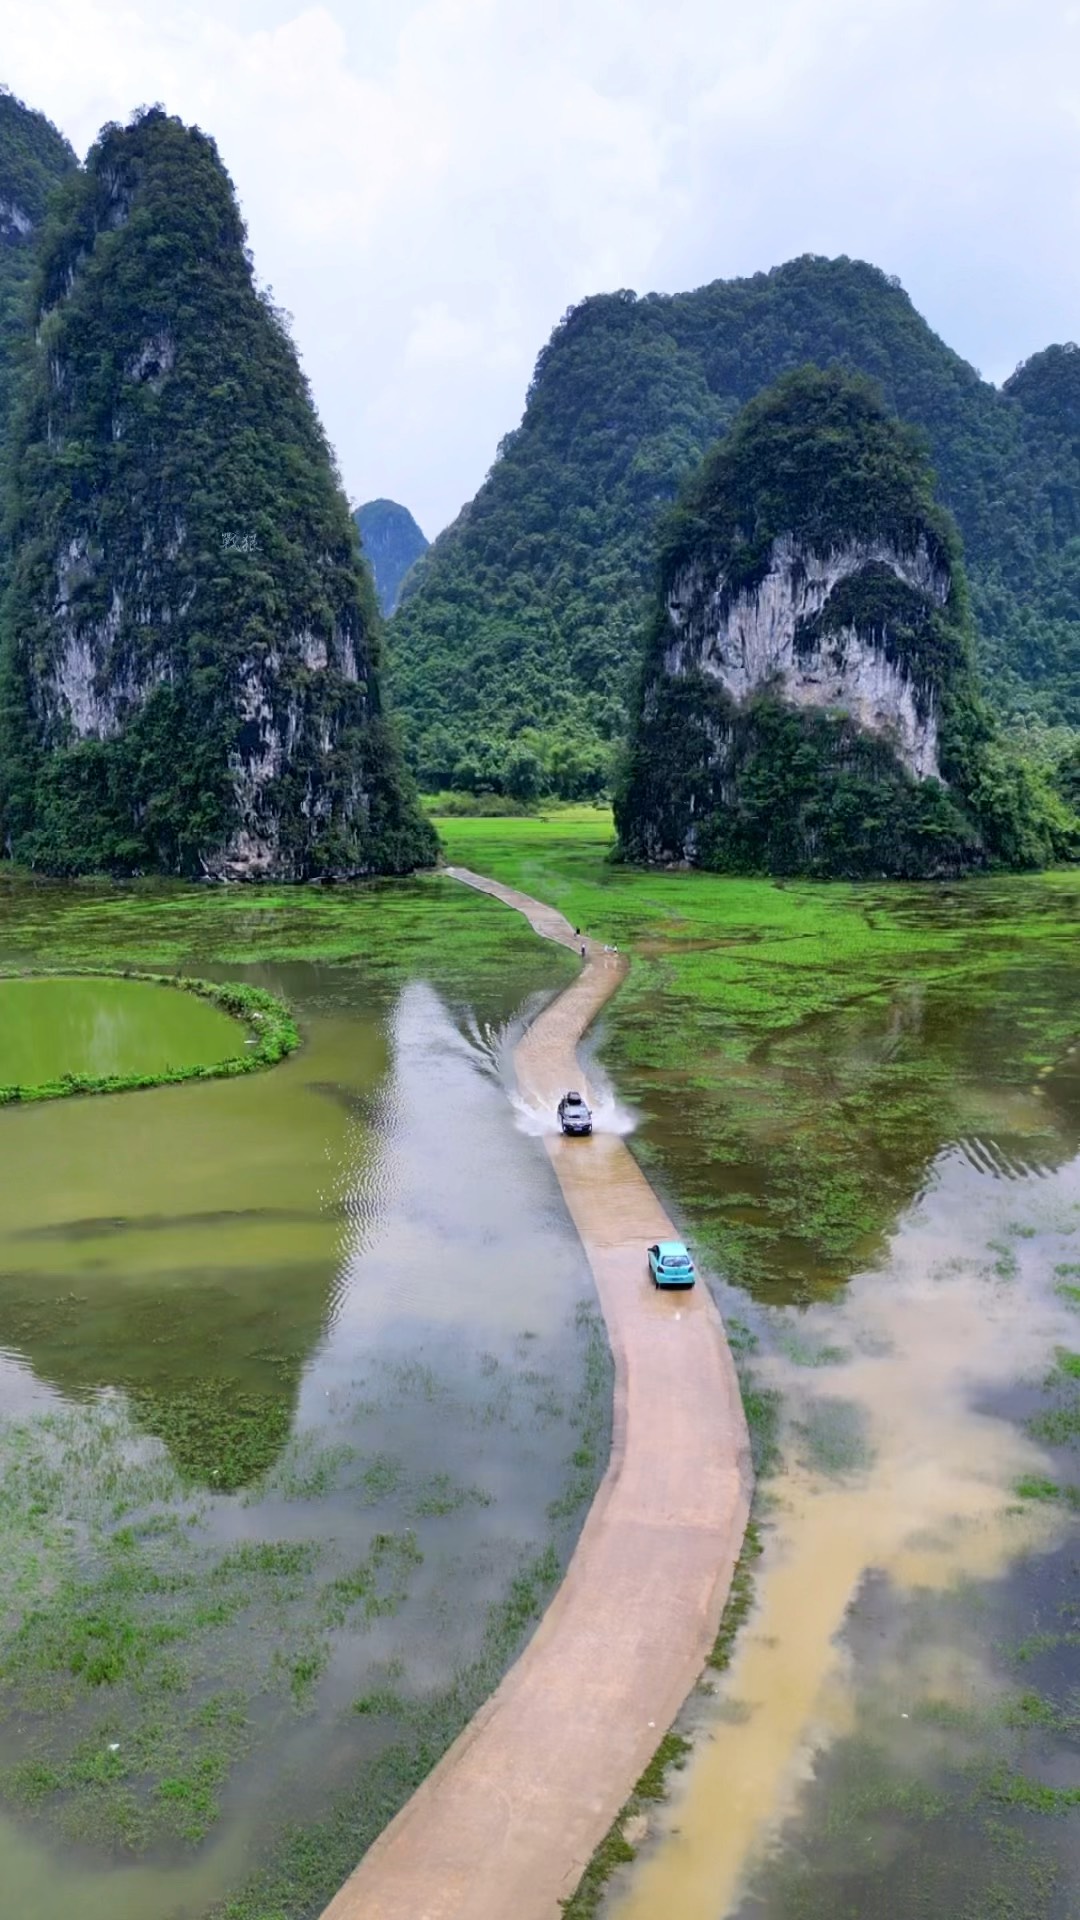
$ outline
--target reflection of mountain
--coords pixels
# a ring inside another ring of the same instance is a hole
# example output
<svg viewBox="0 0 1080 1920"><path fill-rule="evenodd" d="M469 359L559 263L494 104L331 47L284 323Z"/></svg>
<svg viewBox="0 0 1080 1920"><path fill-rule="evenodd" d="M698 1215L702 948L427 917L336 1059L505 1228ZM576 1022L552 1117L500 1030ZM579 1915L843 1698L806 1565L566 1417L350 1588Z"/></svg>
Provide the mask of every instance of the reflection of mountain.
<svg viewBox="0 0 1080 1920"><path fill-rule="evenodd" d="M127 1391L139 1422L162 1439L184 1475L213 1488L239 1487L270 1465L289 1436L302 1371L323 1333L347 1227L341 1198L363 1164L380 1157L379 1131L357 1113L378 1114L377 1091L390 1073L389 1039L383 1022L367 1012L336 1010L311 1022L304 1051L269 1074L86 1102L66 1102L0 1114L0 1343L24 1354L39 1376L73 1397L110 1385Z"/></svg>
<svg viewBox="0 0 1080 1920"><path fill-rule="evenodd" d="M654 1115L644 1139L645 1151L657 1157L731 1277L777 1301L810 1288L829 1290L876 1257L903 1208L922 1190L940 1153L956 1145L986 1178L1011 1178L1060 1166L1080 1149L1080 1055L1066 1055L1046 1077L1036 1078L1030 1056L1066 1046L1075 1030L1076 969L1044 958L940 981L911 981L884 1000L866 999L763 1041L735 1074L728 1059L703 1057L690 1083L662 1074L622 1086Z"/></svg>

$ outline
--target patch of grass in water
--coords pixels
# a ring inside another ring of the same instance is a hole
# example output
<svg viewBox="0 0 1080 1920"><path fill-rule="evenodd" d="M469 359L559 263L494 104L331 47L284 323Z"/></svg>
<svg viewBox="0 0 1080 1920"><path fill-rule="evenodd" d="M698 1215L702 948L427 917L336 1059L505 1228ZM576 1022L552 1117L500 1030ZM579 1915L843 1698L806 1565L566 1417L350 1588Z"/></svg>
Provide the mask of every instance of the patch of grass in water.
<svg viewBox="0 0 1080 1920"><path fill-rule="evenodd" d="M413 1536L378 1533L374 1538L367 1558L348 1573L337 1577L322 1589L319 1598L319 1613L328 1626L344 1627L354 1609L360 1608L364 1618L369 1620L395 1614L406 1601L408 1575L422 1563L423 1555Z"/></svg>
<svg viewBox="0 0 1080 1920"><path fill-rule="evenodd" d="M997 1259L993 1262L992 1269L995 1276L1004 1280L1014 1280L1019 1270L1019 1264L1014 1250L1005 1242L995 1240L988 1243L989 1250L997 1254Z"/></svg>
<svg viewBox="0 0 1080 1920"><path fill-rule="evenodd" d="M480 1487L463 1487L448 1474L441 1473L433 1476L423 1485L414 1498L411 1511L418 1517L443 1517L459 1511L468 1506L489 1506L493 1497Z"/></svg>
<svg viewBox="0 0 1080 1920"><path fill-rule="evenodd" d="M327 1642L310 1643L298 1652L285 1655L279 1654L275 1656L275 1666L286 1676L289 1690L295 1703L299 1706L305 1703L328 1664L330 1650Z"/></svg>
<svg viewBox="0 0 1080 1920"><path fill-rule="evenodd" d="M175 1463L190 1482L221 1492L235 1492L267 1472L288 1442L293 1416L291 1401L276 1394L253 1392L234 1380L211 1375L184 1388L176 1387L160 1393L137 1387L131 1395L132 1409L141 1426L164 1442Z"/></svg>
<svg viewBox="0 0 1080 1920"><path fill-rule="evenodd" d="M870 1463L872 1456L864 1414L855 1402L822 1398L811 1403L796 1430L800 1438L804 1462L813 1469L831 1477L838 1477L864 1470Z"/></svg>
<svg viewBox="0 0 1080 1920"><path fill-rule="evenodd" d="M164 1816L164 1824L169 1827L181 1838L193 1843L202 1840L216 1822L219 1814L218 1792L226 1777L228 1768L226 1757L218 1751L201 1755L187 1772L161 1780L156 1791L156 1798Z"/></svg>
<svg viewBox="0 0 1080 1920"><path fill-rule="evenodd" d="M1080 1507L1080 1487L1069 1485L1064 1486L1046 1477L1030 1475L1024 1476L1016 1482L1014 1490L1018 1498L1039 1502L1062 1502L1074 1507Z"/></svg>
<svg viewBox="0 0 1080 1920"><path fill-rule="evenodd" d="M1080 1446L1080 1394L1076 1394L1030 1419L1027 1427L1034 1437L1053 1447Z"/></svg>
<svg viewBox="0 0 1080 1920"><path fill-rule="evenodd" d="M358 1715L376 1717L383 1716L404 1719L409 1709L409 1703L403 1695L390 1687L372 1689L354 1701L352 1711Z"/></svg>
<svg viewBox="0 0 1080 1920"><path fill-rule="evenodd" d="M1068 1788L1056 1788L1003 1767L995 1770L986 1783L986 1792L1001 1805L1043 1815L1060 1815L1080 1805L1080 1787Z"/></svg>
<svg viewBox="0 0 1080 1920"><path fill-rule="evenodd" d="M346 1442L323 1445L312 1444L310 1437L305 1437L306 1445L290 1444L291 1459L279 1466L272 1480L268 1478L252 1492L252 1498L261 1498L270 1493L289 1501L306 1502L324 1498L339 1487L344 1471L356 1460L356 1449Z"/></svg>
<svg viewBox="0 0 1080 1920"><path fill-rule="evenodd" d="M489 1610L481 1654L442 1690L415 1701L378 1690L361 1698L356 1710L375 1713L402 1710L401 1737L371 1757L354 1792L344 1796L323 1822L284 1833L276 1861L254 1877L248 1887L215 1907L206 1920L278 1920L279 1916L318 1912L354 1868L359 1857L424 1778L463 1725L489 1695L545 1605L561 1571L561 1559L553 1545L524 1564L512 1582L508 1595Z"/></svg>
<svg viewBox="0 0 1080 1920"><path fill-rule="evenodd" d="M548 1517L555 1526L570 1521L591 1499L602 1471L609 1439L612 1373L610 1355L602 1322L592 1303L582 1302L576 1311L576 1325L585 1338L583 1382L573 1423L577 1431L577 1442L570 1458L570 1470L562 1493L548 1506Z"/></svg>
<svg viewBox="0 0 1080 1920"><path fill-rule="evenodd" d="M370 1502L375 1503L397 1492L403 1479L403 1470L401 1462L385 1454L378 1454L363 1470L361 1481L364 1492Z"/></svg>
<svg viewBox="0 0 1080 1920"><path fill-rule="evenodd" d="M1001 1712L1003 1724L1018 1731L1033 1729L1073 1735L1080 1724L1080 1716L1075 1709L1065 1708L1038 1692L1030 1689L1006 1702Z"/></svg>
<svg viewBox="0 0 1080 1920"><path fill-rule="evenodd" d="M70 1840L132 1854L177 1838L196 1843L217 1821L224 1781L255 1738L244 1700L263 1695L259 1724L307 1702L329 1650L310 1622L315 1580L327 1546L308 1541L249 1539L223 1548L193 1528L182 1480L168 1461L144 1462L147 1443L120 1403L54 1413L0 1428L0 1690L5 1711L31 1729L29 1754L0 1774L0 1800L34 1809ZM384 1611L400 1606L420 1551L414 1543L381 1532L372 1542L372 1607ZM159 1500L177 1505L111 1524L117 1474L133 1504Z"/></svg>
<svg viewBox="0 0 1080 1920"><path fill-rule="evenodd" d="M785 1329L780 1334L778 1341L779 1350L793 1365L813 1369L842 1364L850 1358L849 1350L843 1347L827 1344L816 1345L804 1339L800 1333L793 1329Z"/></svg>
<svg viewBox="0 0 1080 1920"><path fill-rule="evenodd" d="M122 1716L106 1717L79 1740L64 1760L32 1757L7 1770L0 1780L5 1800L31 1811L54 1806L62 1829L71 1839L116 1846L129 1854L139 1853L155 1841L175 1836L193 1844L205 1839L221 1812L218 1793L231 1768L250 1746L251 1728L243 1702L236 1696L221 1692L175 1718L156 1717L134 1727ZM149 1802L141 1789L156 1778Z"/></svg>

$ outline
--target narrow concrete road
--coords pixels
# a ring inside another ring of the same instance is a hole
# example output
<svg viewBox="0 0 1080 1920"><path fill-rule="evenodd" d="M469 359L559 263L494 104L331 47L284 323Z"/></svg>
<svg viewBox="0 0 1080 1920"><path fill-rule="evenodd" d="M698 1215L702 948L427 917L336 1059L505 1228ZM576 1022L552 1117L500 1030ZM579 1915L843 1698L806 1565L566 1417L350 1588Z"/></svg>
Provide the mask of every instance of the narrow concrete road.
<svg viewBox="0 0 1080 1920"><path fill-rule="evenodd" d="M718 1312L703 1284L688 1294L657 1294L647 1275L646 1246L676 1231L621 1138L597 1133L588 1141L547 1138L547 1148L595 1277L616 1368L612 1455L563 1582L520 1659L328 1906L323 1920L553 1920L696 1680L715 1635L746 1525L751 1483L749 1444L734 1368ZM625 973L626 962L590 941L580 977L532 1025L514 1054L522 1094L553 1109L563 1091L584 1081L575 1046ZM523 912L540 935L577 949L574 931L560 913L463 868L446 872Z"/></svg>

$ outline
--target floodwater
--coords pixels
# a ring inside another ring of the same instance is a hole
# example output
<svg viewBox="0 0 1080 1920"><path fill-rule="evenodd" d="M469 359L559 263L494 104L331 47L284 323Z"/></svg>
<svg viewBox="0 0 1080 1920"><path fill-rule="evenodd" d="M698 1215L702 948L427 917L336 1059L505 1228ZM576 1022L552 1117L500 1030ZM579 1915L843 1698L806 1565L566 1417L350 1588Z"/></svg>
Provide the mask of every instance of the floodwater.
<svg viewBox="0 0 1080 1920"><path fill-rule="evenodd" d="M500 961L475 988L453 962L453 909L433 887L424 899L430 944L393 916L394 895L356 896L343 925L368 962L279 961L250 969L217 963L204 926L197 972L253 980L287 999L302 1025L302 1050L265 1074L0 1111L0 1906L22 1920L202 1920L275 1856L281 1832L346 1805L357 1853L512 1659L565 1562L606 1456L608 1369L596 1332L591 1278L542 1148L510 1124L504 1065L525 1013L552 991L558 968L527 930L481 901ZM248 938L255 897L224 917L217 897L145 892L113 907L98 964L139 956L148 928L189 927L205 899L227 951ZM33 893L34 937L42 946L103 904L62 888ZM26 965L26 943L0 922L0 962Z"/></svg>
<svg viewBox="0 0 1080 1920"><path fill-rule="evenodd" d="M757 1296L721 1289L728 1327L779 1410L778 1462L761 1486L754 1603L728 1669L697 1692L682 1720L693 1750L666 1803L635 1831L639 1859L615 1877L602 1909L616 1920L907 1920L935 1913L959 1920L1072 1920L1080 1868L1080 1533L1076 1507L1080 1298L1080 1073L1072 1045L1039 1074L1018 1072L1022 1044L1080 1019L1080 962L1056 954L1005 971L989 1007L975 983L904 984L888 1007L855 1006L759 1052L762 1083L817 1070L820 1139L851 1146L841 1113L903 1048L911 1121L905 1138L885 1103L864 1102L858 1124L887 1196L907 1188L907 1204L865 1242L875 1257L853 1270L818 1254L800 1224L766 1249ZM776 1153L755 1155L749 1126L742 1165L727 1164L710 1189L729 1179L759 1207L778 1178ZM736 1096L753 1118L767 1113L767 1095L747 1077ZM675 1179L680 1133L666 1135L665 1173ZM699 1191L704 1182L699 1141L685 1157ZM774 1097L770 1148L774 1148L784 1102Z"/></svg>
<svg viewBox="0 0 1080 1920"><path fill-rule="evenodd" d="M200 975L249 979L283 995L299 1014L303 1050L264 1075L0 1111L0 1888L22 1920L208 1920L276 1854L282 1830L346 1809L311 1850L345 1844L343 1875L514 1656L566 1559L604 1460L608 1375L598 1364L591 1281L540 1140L551 1116L509 1099L508 1056L526 1018L565 976L557 957L503 909L445 884L375 889L337 901L143 888L122 896L15 886L0 877L0 965L156 964L166 947ZM735 1224L742 1289L712 1281L760 1392L777 1395L779 1462L762 1487L754 1608L729 1666L686 1712L696 1750L603 1910L643 1920L1076 1920L1080 1712L1080 1531L1075 1503L1080 1281L1080 961L1058 944L980 978L978 928L962 975L924 980L914 964L893 993L765 1040L736 1076L630 1072L615 1002L607 1018L612 1084L589 1063L600 1131L639 1131L651 1172L706 1253L714 1221ZM307 917L350 960L232 957L303 949ZM319 1911L275 1882L257 1912ZM692 1019L665 995L657 1021Z"/></svg>
<svg viewBox="0 0 1080 1920"><path fill-rule="evenodd" d="M150 982L100 977L0 979L0 1086L39 1086L68 1074L101 1078L117 1075L151 1075L220 1061L239 1052L246 1040L242 1026L223 1011L197 995Z"/></svg>

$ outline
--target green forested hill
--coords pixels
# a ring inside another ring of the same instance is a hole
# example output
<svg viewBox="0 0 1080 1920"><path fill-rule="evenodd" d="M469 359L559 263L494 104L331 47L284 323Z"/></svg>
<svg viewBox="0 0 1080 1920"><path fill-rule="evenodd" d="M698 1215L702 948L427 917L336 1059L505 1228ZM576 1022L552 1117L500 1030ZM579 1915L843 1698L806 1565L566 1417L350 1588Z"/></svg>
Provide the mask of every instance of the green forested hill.
<svg viewBox="0 0 1080 1920"><path fill-rule="evenodd" d="M1060 797L1002 752L977 687L965 574L955 526L937 503L920 434L884 410L874 385L862 376L808 367L789 373L754 398L684 486L678 506L663 522L658 581L616 811L622 849L633 860L694 863L716 870L851 877L948 875L989 862L1032 866L1075 851L1078 823Z"/></svg>
<svg viewBox="0 0 1080 1920"><path fill-rule="evenodd" d="M210 138L153 108L124 127L110 126L55 198L36 254L33 339L13 422L6 520L11 573L0 616L0 845L46 871L146 871L281 876L402 870L434 856L434 834L418 813L380 706L380 621L350 514L284 322L256 289L235 193Z"/></svg>
<svg viewBox="0 0 1080 1920"><path fill-rule="evenodd" d="M398 503L383 498L360 505L354 515L365 556L371 565L381 612L388 617L397 606L403 580L417 559L427 550L429 543L411 513Z"/></svg>
<svg viewBox="0 0 1080 1920"><path fill-rule="evenodd" d="M75 154L65 139L43 115L32 111L0 86L0 450L3 442L10 405L15 358L26 333L26 300L34 240L39 231L51 189L76 165Z"/></svg>
<svg viewBox="0 0 1080 1920"><path fill-rule="evenodd" d="M1071 342L1049 347L1022 363L1005 383L1004 392L1017 401L1026 412L1052 435L1080 444L1080 347Z"/></svg>
<svg viewBox="0 0 1080 1920"><path fill-rule="evenodd" d="M998 706L1080 723L1080 447L1062 428L1041 371L1040 355L1005 393L985 382L929 329L897 282L864 263L810 257L742 281L720 282L677 296L614 294L589 299L565 317L539 359L521 427L503 441L494 468L474 501L415 568L392 626L392 678L421 780L431 786L488 779L526 793L539 777L568 792L585 792L605 779L622 728L651 575L654 527L682 479L745 401L784 372L807 363L839 363L877 379L889 406L926 431L941 496L957 518L967 553L979 655ZM1053 349L1052 378L1070 392Z"/></svg>

